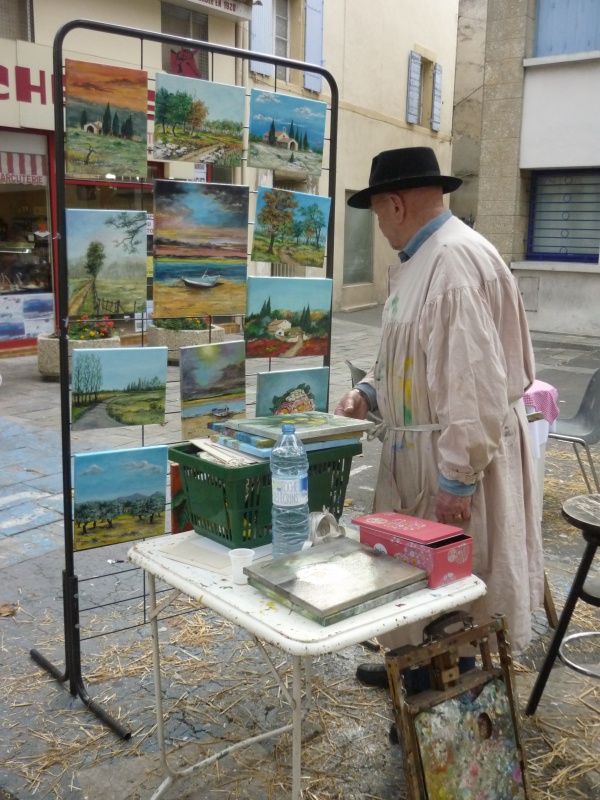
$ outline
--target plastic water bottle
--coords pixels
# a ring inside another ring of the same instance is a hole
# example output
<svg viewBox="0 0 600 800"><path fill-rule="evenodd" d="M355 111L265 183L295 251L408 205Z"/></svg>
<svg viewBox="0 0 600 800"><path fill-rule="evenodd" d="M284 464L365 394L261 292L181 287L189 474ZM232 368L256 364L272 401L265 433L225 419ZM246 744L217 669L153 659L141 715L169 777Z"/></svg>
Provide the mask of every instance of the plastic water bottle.
<svg viewBox="0 0 600 800"><path fill-rule="evenodd" d="M271 452L270 460L273 502L272 515L272 530L273 558L279 558L301 550L309 535L310 530L308 498L308 457L302 444L296 437L294 424L282 424L282 436L277 441Z"/></svg>

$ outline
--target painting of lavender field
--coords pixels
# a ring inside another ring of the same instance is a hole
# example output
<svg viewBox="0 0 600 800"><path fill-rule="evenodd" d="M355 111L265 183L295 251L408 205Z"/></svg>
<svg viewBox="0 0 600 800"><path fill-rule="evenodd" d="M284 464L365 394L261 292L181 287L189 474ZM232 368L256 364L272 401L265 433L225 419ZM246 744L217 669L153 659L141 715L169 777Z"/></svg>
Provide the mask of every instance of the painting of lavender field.
<svg viewBox="0 0 600 800"><path fill-rule="evenodd" d="M286 370L279 370L257 374L256 417L276 416L313 411L327 412L327 401L329 377L329 367L323 367Z"/></svg>
<svg viewBox="0 0 600 800"><path fill-rule="evenodd" d="M97 209L66 209L66 215L69 315L75 317L84 315L99 316L140 312L146 309L147 281L146 277L147 213L139 211L113 211Z"/></svg>
<svg viewBox="0 0 600 800"><path fill-rule="evenodd" d="M248 214L249 188L245 186L195 183L183 181L157 180L155 185L154 276L154 314L158 317L170 317L244 314L246 302L246 275L248 236Z"/></svg>
<svg viewBox="0 0 600 800"><path fill-rule="evenodd" d="M241 166L242 141L245 99L245 89L240 87L159 72L156 77L155 124L153 152L155 161L171 161L202 162L227 166Z"/></svg>
<svg viewBox="0 0 600 800"><path fill-rule="evenodd" d="M248 165L259 168L308 173L317 175L321 174L325 134L326 111L327 105L323 102L254 89L251 92L250 109Z"/></svg>
<svg viewBox="0 0 600 800"><path fill-rule="evenodd" d="M331 202L331 198L284 190L259 187L258 192L251 258L255 261L282 263L294 266L323 267L325 250Z"/></svg>
<svg viewBox="0 0 600 800"><path fill-rule="evenodd" d="M76 61L67 59L65 64L66 160L66 172L70 175L94 176L106 179L125 177L147 177L147 100L148 86L146 71L102 64Z"/></svg>
<svg viewBox="0 0 600 800"><path fill-rule="evenodd" d="M245 393L245 348L242 340L180 348L180 380L182 436L188 439L209 435L208 423L245 417L246 406Z"/></svg>
<svg viewBox="0 0 600 800"><path fill-rule="evenodd" d="M166 501L167 446L145 447L74 455L74 550L79 551L159 535L165 532L164 510Z"/></svg>
<svg viewBox="0 0 600 800"><path fill-rule="evenodd" d="M74 349L72 359L72 431L121 426L164 423L166 395L167 361L168 348L164 347L122 347L107 349Z"/></svg>

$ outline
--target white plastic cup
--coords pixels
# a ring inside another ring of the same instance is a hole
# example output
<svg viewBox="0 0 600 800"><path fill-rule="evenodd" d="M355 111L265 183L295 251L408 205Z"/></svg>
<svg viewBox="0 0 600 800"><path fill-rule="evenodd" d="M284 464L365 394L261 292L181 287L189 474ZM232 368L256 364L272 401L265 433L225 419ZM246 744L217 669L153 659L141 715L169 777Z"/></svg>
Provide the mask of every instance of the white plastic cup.
<svg viewBox="0 0 600 800"><path fill-rule="evenodd" d="M247 575L244 574L243 569L252 563L254 556L254 549L239 548L228 551L232 567L232 576L234 584L247 584L248 580Z"/></svg>

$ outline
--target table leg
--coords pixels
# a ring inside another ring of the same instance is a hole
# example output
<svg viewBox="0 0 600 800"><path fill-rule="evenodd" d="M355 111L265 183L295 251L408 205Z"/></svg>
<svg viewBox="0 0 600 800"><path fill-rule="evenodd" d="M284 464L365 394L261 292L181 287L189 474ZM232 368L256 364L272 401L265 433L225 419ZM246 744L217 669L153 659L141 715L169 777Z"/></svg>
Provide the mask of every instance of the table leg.
<svg viewBox="0 0 600 800"><path fill-rule="evenodd" d="M292 666L293 670L292 681L292 696L293 700L292 717L293 726L292 743L293 747L292 752L292 800L301 800L302 795L301 784L301 757L302 721L302 700L301 696L302 686L302 660L300 656L292 656Z"/></svg>
<svg viewBox="0 0 600 800"><path fill-rule="evenodd" d="M151 630L153 653L153 665L155 698L157 725L157 735L159 747L161 765L164 770L168 770L165 743L161 680L157 606L156 599L155 576L148 572L149 599L149 603Z"/></svg>

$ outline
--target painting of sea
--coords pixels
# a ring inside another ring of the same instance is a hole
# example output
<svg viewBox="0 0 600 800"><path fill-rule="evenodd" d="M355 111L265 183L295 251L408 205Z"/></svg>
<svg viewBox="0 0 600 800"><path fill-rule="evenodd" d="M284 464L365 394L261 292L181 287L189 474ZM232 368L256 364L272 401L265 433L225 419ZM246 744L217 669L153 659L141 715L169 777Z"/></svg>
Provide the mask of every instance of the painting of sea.
<svg viewBox="0 0 600 800"><path fill-rule="evenodd" d="M257 374L256 416L260 417L273 415L277 416L300 412L317 411L326 412L329 376L329 367L324 367L265 372Z"/></svg>
<svg viewBox="0 0 600 800"><path fill-rule="evenodd" d="M155 124L153 152L155 161L171 161L202 162L227 166L241 166L242 140L245 102L245 91L243 87L227 85L204 80L163 73L156 73Z"/></svg>
<svg viewBox="0 0 600 800"><path fill-rule="evenodd" d="M81 454L74 455L74 549L77 551L159 535L165 533L164 512L166 500L167 446L148 447Z"/></svg>
<svg viewBox="0 0 600 800"><path fill-rule="evenodd" d="M325 356L328 350L331 309L332 279L308 278L256 277L250 276L247 285L247 306L245 324L246 354L248 358L311 356Z"/></svg>
<svg viewBox="0 0 600 800"><path fill-rule="evenodd" d="M125 177L147 177L147 75L145 71L101 64L76 61L67 59L65 66L66 142L65 154L67 174L72 176L93 175L99 178L110 179Z"/></svg>
<svg viewBox="0 0 600 800"><path fill-rule="evenodd" d="M244 314L246 305L246 272L248 240L248 212L249 190L247 186L196 183L183 181L157 180L155 184L154 277L154 314L159 317Z"/></svg>
<svg viewBox="0 0 600 800"><path fill-rule="evenodd" d="M255 261L273 262L316 267L323 267L331 202L330 198L284 190L259 187L251 257Z"/></svg>
<svg viewBox="0 0 600 800"><path fill-rule="evenodd" d="M73 353L72 370L72 431L110 427L164 423L166 392L167 362L167 347L122 347L103 350L75 349Z"/></svg>
<svg viewBox="0 0 600 800"><path fill-rule="evenodd" d="M319 175L321 173L325 135L326 103L254 89L251 92L250 109L248 165L253 167L307 173Z"/></svg>
<svg viewBox="0 0 600 800"><path fill-rule="evenodd" d="M227 421L245 417L246 404L245 395L245 361L244 342L240 340L180 348L180 376L182 436L187 439L209 435L208 422Z"/></svg>
<svg viewBox="0 0 600 800"><path fill-rule="evenodd" d="M69 313L70 317L127 314L145 311L147 290L146 267L147 213L137 211L114 211L94 209L66 209L66 218Z"/></svg>

